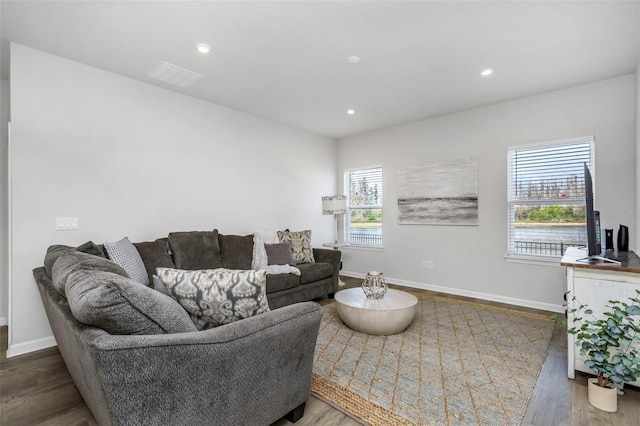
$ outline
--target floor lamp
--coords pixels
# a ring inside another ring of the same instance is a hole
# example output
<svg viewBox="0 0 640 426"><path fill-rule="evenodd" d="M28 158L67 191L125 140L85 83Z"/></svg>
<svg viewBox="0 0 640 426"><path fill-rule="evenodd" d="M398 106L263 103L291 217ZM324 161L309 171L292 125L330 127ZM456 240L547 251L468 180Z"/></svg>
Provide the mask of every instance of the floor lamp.
<svg viewBox="0 0 640 426"><path fill-rule="evenodd" d="M322 209L324 215L334 215L334 243L326 243L322 246L334 248L334 250L338 250L342 247L349 245L348 243L338 243L338 215L344 215L347 211L346 195L335 195L333 196L322 196ZM339 277L338 282L339 286L344 286L345 284ZM341 269L342 260L339 264Z"/></svg>

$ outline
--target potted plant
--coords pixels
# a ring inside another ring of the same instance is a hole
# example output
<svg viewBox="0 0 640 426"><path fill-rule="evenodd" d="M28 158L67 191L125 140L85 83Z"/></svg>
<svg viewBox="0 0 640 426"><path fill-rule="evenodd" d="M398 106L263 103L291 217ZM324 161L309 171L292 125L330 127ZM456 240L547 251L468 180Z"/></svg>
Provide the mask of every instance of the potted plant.
<svg viewBox="0 0 640 426"><path fill-rule="evenodd" d="M620 385L637 380L640 376L640 321L635 320L640 318L640 291L636 289L636 296L628 298L630 303L610 299L605 307L609 309L600 316L596 316L591 308L582 304L568 292L566 296L568 311L573 315L572 326L567 329L568 333L575 335L575 343L580 349L580 354L586 357L585 365L596 373L597 378L589 379L589 402L595 407L605 411L613 412L617 410L617 390L615 385Z"/></svg>

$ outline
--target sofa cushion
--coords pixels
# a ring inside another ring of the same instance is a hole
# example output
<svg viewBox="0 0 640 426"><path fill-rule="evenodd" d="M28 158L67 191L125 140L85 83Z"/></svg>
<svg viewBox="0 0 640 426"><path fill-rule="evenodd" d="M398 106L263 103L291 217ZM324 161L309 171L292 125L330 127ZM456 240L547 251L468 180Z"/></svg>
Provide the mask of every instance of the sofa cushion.
<svg viewBox="0 0 640 426"><path fill-rule="evenodd" d="M242 236L234 235L225 235L219 234L218 239L220 246L220 250L223 261L224 268L229 269L247 270L252 269L253 245L253 235Z"/></svg>
<svg viewBox="0 0 640 426"><path fill-rule="evenodd" d="M143 261L150 284L153 284L153 276L157 267L163 267L174 268L175 265L169 251L169 244L167 238L162 238L154 241L133 243Z"/></svg>
<svg viewBox="0 0 640 426"><path fill-rule="evenodd" d="M190 271L166 268L159 268L155 271L166 287L169 294L179 302L191 315L192 319L199 330L212 328L269 311L268 302L266 296L266 270L252 270L241 271L221 268L210 270Z"/></svg>
<svg viewBox="0 0 640 426"><path fill-rule="evenodd" d="M300 279L297 275L293 274L268 274L266 277L266 290L267 294L274 292L285 290L296 287L300 284Z"/></svg>
<svg viewBox="0 0 640 426"><path fill-rule="evenodd" d="M51 279L52 275L52 269L55 262L59 256L68 250L74 250L85 253L95 255L99 257L106 258L106 257L102 248L91 241L89 241L75 248L64 245L54 245L49 247L45 256L44 265L47 274Z"/></svg>
<svg viewBox="0 0 640 426"><path fill-rule="evenodd" d="M101 257L106 258L106 254L105 254L103 246L96 245L93 241L87 241L87 242L77 247L76 246L76 250L89 254L90 254Z"/></svg>
<svg viewBox="0 0 640 426"><path fill-rule="evenodd" d="M268 259L268 265L296 265L295 261L293 257L292 246L293 245L289 242L285 243L271 244L264 244Z"/></svg>
<svg viewBox="0 0 640 426"><path fill-rule="evenodd" d="M296 264L303 263L311 263L315 261L313 255L313 250L310 244L311 236L311 230L308 230L296 232L292 232L288 230L283 231L278 231L278 236L281 243L291 242L293 250L293 257L296 263Z"/></svg>
<svg viewBox="0 0 640 426"><path fill-rule="evenodd" d="M223 266L218 239L218 230L208 231L176 232L169 234L168 238L170 249L173 254L173 260L176 268L187 270L196 270L222 268Z"/></svg>
<svg viewBox="0 0 640 426"><path fill-rule="evenodd" d="M109 272L83 270L72 273L69 277L66 289L70 308L75 318L82 323L101 328L111 334L126 335L137 335L179 333L196 331L195 327L191 321L187 312L171 298L132 280Z"/></svg>
<svg viewBox="0 0 640 426"><path fill-rule="evenodd" d="M139 283L145 285L149 285L149 280L144 263L139 253L136 248L126 236L122 239L113 243L104 243L105 249L110 260L111 260L123 268L128 274L130 278Z"/></svg>
<svg viewBox="0 0 640 426"><path fill-rule="evenodd" d="M300 282L301 284L305 284L317 281L326 278L331 278L333 274L333 268L331 264L327 263L309 263L305 264L295 265L301 271Z"/></svg>
<svg viewBox="0 0 640 426"><path fill-rule="evenodd" d="M58 248L53 250L58 254L52 268L51 276L53 286L61 295L66 296L66 291L65 289L69 276L73 273L81 270L110 272L128 278L130 277L125 270L110 260L100 257L80 252L72 248L62 249Z"/></svg>
<svg viewBox="0 0 640 426"><path fill-rule="evenodd" d="M62 245L55 245L48 247L45 257L44 262L45 271L50 278L52 278L52 272L53 266L59 257L63 254L70 250L73 250L73 248L68 246Z"/></svg>

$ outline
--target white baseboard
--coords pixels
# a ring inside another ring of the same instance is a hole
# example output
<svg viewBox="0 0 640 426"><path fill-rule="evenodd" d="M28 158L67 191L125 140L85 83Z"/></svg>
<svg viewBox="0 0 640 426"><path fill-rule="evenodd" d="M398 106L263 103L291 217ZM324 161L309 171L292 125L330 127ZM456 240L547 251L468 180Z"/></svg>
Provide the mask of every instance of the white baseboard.
<svg viewBox="0 0 640 426"><path fill-rule="evenodd" d="M7 318L5 317L0 317L0 326L5 326L9 323L7 323Z"/></svg>
<svg viewBox="0 0 640 426"><path fill-rule="evenodd" d="M562 305L558 305L528 300L472 291L461 289L416 282L386 277L385 279L387 282L408 287L467 297L502 303L530 308L558 313L564 313L566 308ZM341 270L340 275L364 279L366 274Z"/></svg>
<svg viewBox="0 0 640 426"><path fill-rule="evenodd" d="M52 336L35 340L33 340L28 342L10 345L8 349L6 354L7 358L24 354L52 347L57 345L56 339Z"/></svg>

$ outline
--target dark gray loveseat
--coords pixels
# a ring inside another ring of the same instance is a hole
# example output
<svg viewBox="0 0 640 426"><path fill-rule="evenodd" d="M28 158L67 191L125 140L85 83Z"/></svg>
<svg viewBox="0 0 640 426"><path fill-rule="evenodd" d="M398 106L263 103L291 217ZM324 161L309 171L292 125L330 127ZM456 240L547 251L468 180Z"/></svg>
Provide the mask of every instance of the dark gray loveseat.
<svg viewBox="0 0 640 426"><path fill-rule="evenodd" d="M45 259L45 267L34 268L34 275L61 354L76 385L100 425L170 425L201 424L268 425L283 417L295 421L303 415L310 388L315 344L322 312L316 302L294 303L326 294L333 289L333 269L329 286L324 278L307 290L292 291L293 286L268 293L269 304L290 305L235 322L199 332L177 302L153 289L134 282L116 265L100 256L101 246L89 245L78 249L58 246L51 247ZM65 286L80 295L98 281L100 290L109 292L103 309L96 309L97 321L89 311L89 321L80 322L76 319L64 292ZM136 245L150 273L153 262L165 267L168 260L157 248L167 246L166 238ZM220 238L222 262L231 267L230 254L243 244L242 237ZM315 261L323 259L324 251L331 260L336 252L320 249ZM121 334L121 327L137 330L131 334ZM103 320L104 328L86 324ZM176 266L176 253L171 253L171 260ZM105 311L110 315L106 321L102 315ZM110 297L116 293L115 303Z"/></svg>

